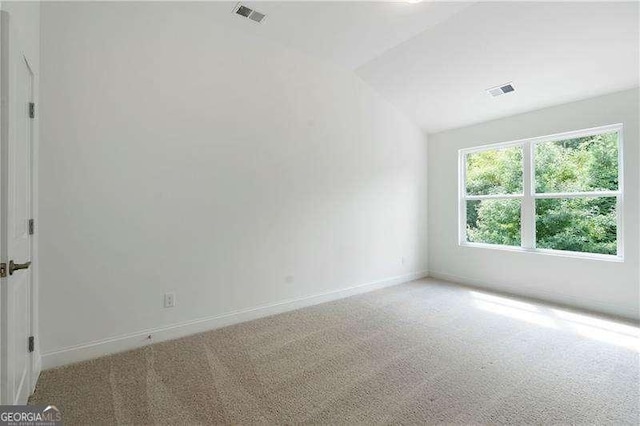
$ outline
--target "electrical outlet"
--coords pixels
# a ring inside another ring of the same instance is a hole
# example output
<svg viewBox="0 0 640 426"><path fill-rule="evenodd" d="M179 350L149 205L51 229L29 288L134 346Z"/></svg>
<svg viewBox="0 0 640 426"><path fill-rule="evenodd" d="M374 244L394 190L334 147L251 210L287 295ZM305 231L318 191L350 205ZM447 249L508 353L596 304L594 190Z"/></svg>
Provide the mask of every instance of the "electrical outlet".
<svg viewBox="0 0 640 426"><path fill-rule="evenodd" d="M171 308L175 306L175 294L174 292L164 293L164 307L167 308Z"/></svg>

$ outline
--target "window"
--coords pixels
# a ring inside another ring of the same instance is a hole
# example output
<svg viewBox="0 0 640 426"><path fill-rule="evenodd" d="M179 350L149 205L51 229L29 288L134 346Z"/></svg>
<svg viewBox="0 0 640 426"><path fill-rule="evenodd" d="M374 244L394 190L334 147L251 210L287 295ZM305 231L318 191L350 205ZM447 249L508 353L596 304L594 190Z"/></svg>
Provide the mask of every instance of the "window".
<svg viewBox="0 0 640 426"><path fill-rule="evenodd" d="M540 252L561 253L594 257L622 258L622 203L623 199L621 166L622 148L622 124L609 126L463 150L459 150L460 170L459 198L460 202L460 243L464 245L490 246Z"/></svg>

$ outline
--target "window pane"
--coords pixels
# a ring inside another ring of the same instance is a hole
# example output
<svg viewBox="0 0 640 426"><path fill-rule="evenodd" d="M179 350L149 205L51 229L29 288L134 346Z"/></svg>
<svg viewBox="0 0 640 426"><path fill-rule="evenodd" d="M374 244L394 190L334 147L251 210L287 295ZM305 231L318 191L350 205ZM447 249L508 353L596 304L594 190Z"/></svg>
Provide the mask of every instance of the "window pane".
<svg viewBox="0 0 640 426"><path fill-rule="evenodd" d="M537 193L560 192L580 192L618 189L618 132L613 132L596 135L558 141L539 143L535 145L535 187Z"/></svg>
<svg viewBox="0 0 640 426"><path fill-rule="evenodd" d="M468 195L513 194L517 194L522 193L523 183L522 146L484 151L476 153L467 154L466 159L466 190Z"/></svg>
<svg viewBox="0 0 640 426"><path fill-rule="evenodd" d="M538 248L542 248L580 252L616 255L617 251L617 234L616 197L596 197L594 198L545 199L536 199L536 239Z"/></svg>
<svg viewBox="0 0 640 426"><path fill-rule="evenodd" d="M514 246L520 246L521 242L520 228L521 220L521 201L512 199L504 200L479 200L467 201L467 241L473 242Z"/></svg>

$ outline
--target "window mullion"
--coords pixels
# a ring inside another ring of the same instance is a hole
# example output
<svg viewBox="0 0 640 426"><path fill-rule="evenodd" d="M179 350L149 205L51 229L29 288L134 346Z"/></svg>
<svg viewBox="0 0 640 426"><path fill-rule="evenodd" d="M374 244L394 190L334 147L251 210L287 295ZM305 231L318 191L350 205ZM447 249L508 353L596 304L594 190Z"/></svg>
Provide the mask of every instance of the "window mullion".
<svg viewBox="0 0 640 426"><path fill-rule="evenodd" d="M530 142L525 142L523 146L523 192L524 196L522 200L521 209L521 239L523 248L531 249L535 248L535 200L533 196L534 166L534 151L533 153L534 144Z"/></svg>

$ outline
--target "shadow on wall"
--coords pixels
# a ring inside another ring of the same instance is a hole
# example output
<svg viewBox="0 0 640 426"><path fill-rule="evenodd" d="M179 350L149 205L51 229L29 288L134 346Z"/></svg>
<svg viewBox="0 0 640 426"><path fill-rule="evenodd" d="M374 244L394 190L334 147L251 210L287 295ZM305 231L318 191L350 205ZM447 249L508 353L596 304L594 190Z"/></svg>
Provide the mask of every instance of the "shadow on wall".
<svg viewBox="0 0 640 426"><path fill-rule="evenodd" d="M576 313L556 308L551 308L475 291L470 291L474 305L482 310L544 327L567 331L588 338L619 346L633 351L640 352L640 328L628 324Z"/></svg>

